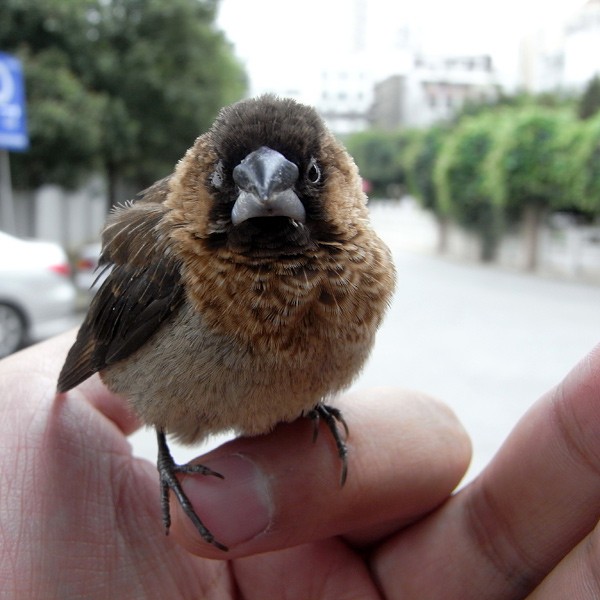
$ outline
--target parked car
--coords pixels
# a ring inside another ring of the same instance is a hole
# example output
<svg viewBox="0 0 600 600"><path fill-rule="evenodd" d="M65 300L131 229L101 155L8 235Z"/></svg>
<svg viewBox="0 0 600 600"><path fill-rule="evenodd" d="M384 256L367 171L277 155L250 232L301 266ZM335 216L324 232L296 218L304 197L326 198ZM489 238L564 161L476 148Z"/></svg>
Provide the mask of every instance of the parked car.
<svg viewBox="0 0 600 600"><path fill-rule="evenodd" d="M70 277L71 273L70 267L65 251L55 243L32 240L25 240L0 232L0 357L7 356L28 342L40 340L65 330L77 323L76 310L76 289Z"/></svg>
<svg viewBox="0 0 600 600"><path fill-rule="evenodd" d="M98 263L101 252L101 242L93 242L83 245L79 250L75 264L75 273L74 278L77 288L81 291L87 293L91 296L95 294L108 275L108 270L98 269Z"/></svg>

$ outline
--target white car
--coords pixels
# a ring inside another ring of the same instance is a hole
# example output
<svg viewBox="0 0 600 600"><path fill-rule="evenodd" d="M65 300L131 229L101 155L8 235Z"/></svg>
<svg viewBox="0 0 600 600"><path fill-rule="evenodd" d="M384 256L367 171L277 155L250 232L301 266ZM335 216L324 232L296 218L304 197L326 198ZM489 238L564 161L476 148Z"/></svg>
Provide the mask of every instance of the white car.
<svg viewBox="0 0 600 600"><path fill-rule="evenodd" d="M102 268L98 270L98 264L101 252L101 242L93 242L84 245L80 248L75 265L75 274L74 278L75 284L80 291L86 293L90 297L94 295L98 290L103 282L108 276L110 269Z"/></svg>
<svg viewBox="0 0 600 600"><path fill-rule="evenodd" d="M23 240L0 231L0 357L6 356L18 349L27 342L40 340L65 330L77 324L76 309L76 290L70 278L70 266L65 252L59 245L50 242Z"/></svg>

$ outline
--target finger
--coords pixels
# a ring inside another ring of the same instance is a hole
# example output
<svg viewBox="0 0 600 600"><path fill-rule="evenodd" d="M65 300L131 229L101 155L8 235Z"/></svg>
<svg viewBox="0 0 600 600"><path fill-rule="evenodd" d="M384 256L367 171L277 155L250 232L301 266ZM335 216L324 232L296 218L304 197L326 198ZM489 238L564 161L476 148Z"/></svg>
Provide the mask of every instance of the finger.
<svg viewBox="0 0 600 600"><path fill-rule="evenodd" d="M597 525L593 533L580 542L552 571L526 600L563 600L567 598L573 598L579 600L595 600L600 597L600 580L598 574L600 570L600 531Z"/></svg>
<svg viewBox="0 0 600 600"><path fill-rule="evenodd" d="M126 399L115 395L108 390L101 380L97 373L68 393L72 396L79 396L91 404L94 408L115 425L125 436L129 436L142 426L142 422L130 409Z"/></svg>
<svg viewBox="0 0 600 600"><path fill-rule="evenodd" d="M354 543L372 542L429 511L447 498L466 470L470 455L470 446L463 429L447 408L419 394L389 390L350 394L339 403L349 426L349 469L347 483L341 488L339 481L341 465L331 437L323 426L316 443L312 444L312 423L305 419L279 426L271 435L235 440L210 453L199 461L225 476L224 480L202 477L185 477L183 485L199 515L221 543L231 547L230 556L239 556L286 547L351 532ZM190 552L223 558L222 554L202 541L191 524L176 507L173 534Z"/></svg>
<svg viewBox="0 0 600 600"><path fill-rule="evenodd" d="M277 552L257 555L233 561L233 571L241 597L247 600L262 600L266 597L305 600L309 598L318 598L322 600L339 600L354 598L365 600L375 600L381 597L374 585L370 574L363 560L338 539L334 538L315 543L298 546Z"/></svg>
<svg viewBox="0 0 600 600"><path fill-rule="evenodd" d="M600 461L600 350L599 346L568 375L564 381L531 409L511 434L496 457L480 477L433 515L386 543L374 558L374 569L384 590L389 591L391 598L453 597L470 598L523 598L582 539L593 529L600 515L600 481L598 465Z"/></svg>
<svg viewBox="0 0 600 600"><path fill-rule="evenodd" d="M74 340L77 331L73 330L32 346L0 361L0 381L2 381L2 389L19 397L15 402L24 410L23 402L43 402L47 405L53 401L59 374L69 349ZM84 399L113 423L127 436L141 425L129 409L126 402L108 391L96 374L66 394L77 400Z"/></svg>

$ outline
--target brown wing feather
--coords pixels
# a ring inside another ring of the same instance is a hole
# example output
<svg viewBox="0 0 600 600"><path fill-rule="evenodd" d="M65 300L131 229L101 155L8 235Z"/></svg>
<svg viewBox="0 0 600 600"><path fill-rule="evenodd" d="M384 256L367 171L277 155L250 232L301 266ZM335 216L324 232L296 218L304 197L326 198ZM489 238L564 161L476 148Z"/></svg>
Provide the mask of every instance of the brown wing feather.
<svg viewBox="0 0 600 600"><path fill-rule="evenodd" d="M183 299L183 289L180 279L180 265L166 249L167 237L161 236L158 227L166 210L158 198L166 194L167 186L164 179L148 189L149 198L144 197L144 201L116 210L109 218L103 233L103 248L99 265L113 268L93 300L73 346L69 352L58 381L58 391L63 392L77 385L96 372L126 357L143 345L160 326L180 305Z"/></svg>

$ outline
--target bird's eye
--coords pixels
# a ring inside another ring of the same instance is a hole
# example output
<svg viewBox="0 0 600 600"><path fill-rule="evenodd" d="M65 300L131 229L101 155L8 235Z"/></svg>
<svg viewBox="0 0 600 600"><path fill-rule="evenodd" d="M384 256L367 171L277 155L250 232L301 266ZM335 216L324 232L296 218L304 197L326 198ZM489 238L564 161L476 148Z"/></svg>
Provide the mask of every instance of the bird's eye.
<svg viewBox="0 0 600 600"><path fill-rule="evenodd" d="M219 161L216 166L211 176L210 181L213 187L217 188L217 189L222 187L224 178L224 169L222 161Z"/></svg>
<svg viewBox="0 0 600 600"><path fill-rule="evenodd" d="M310 183L315 184L320 182L321 178L321 171L315 159L313 157L309 164L306 174L306 178Z"/></svg>

